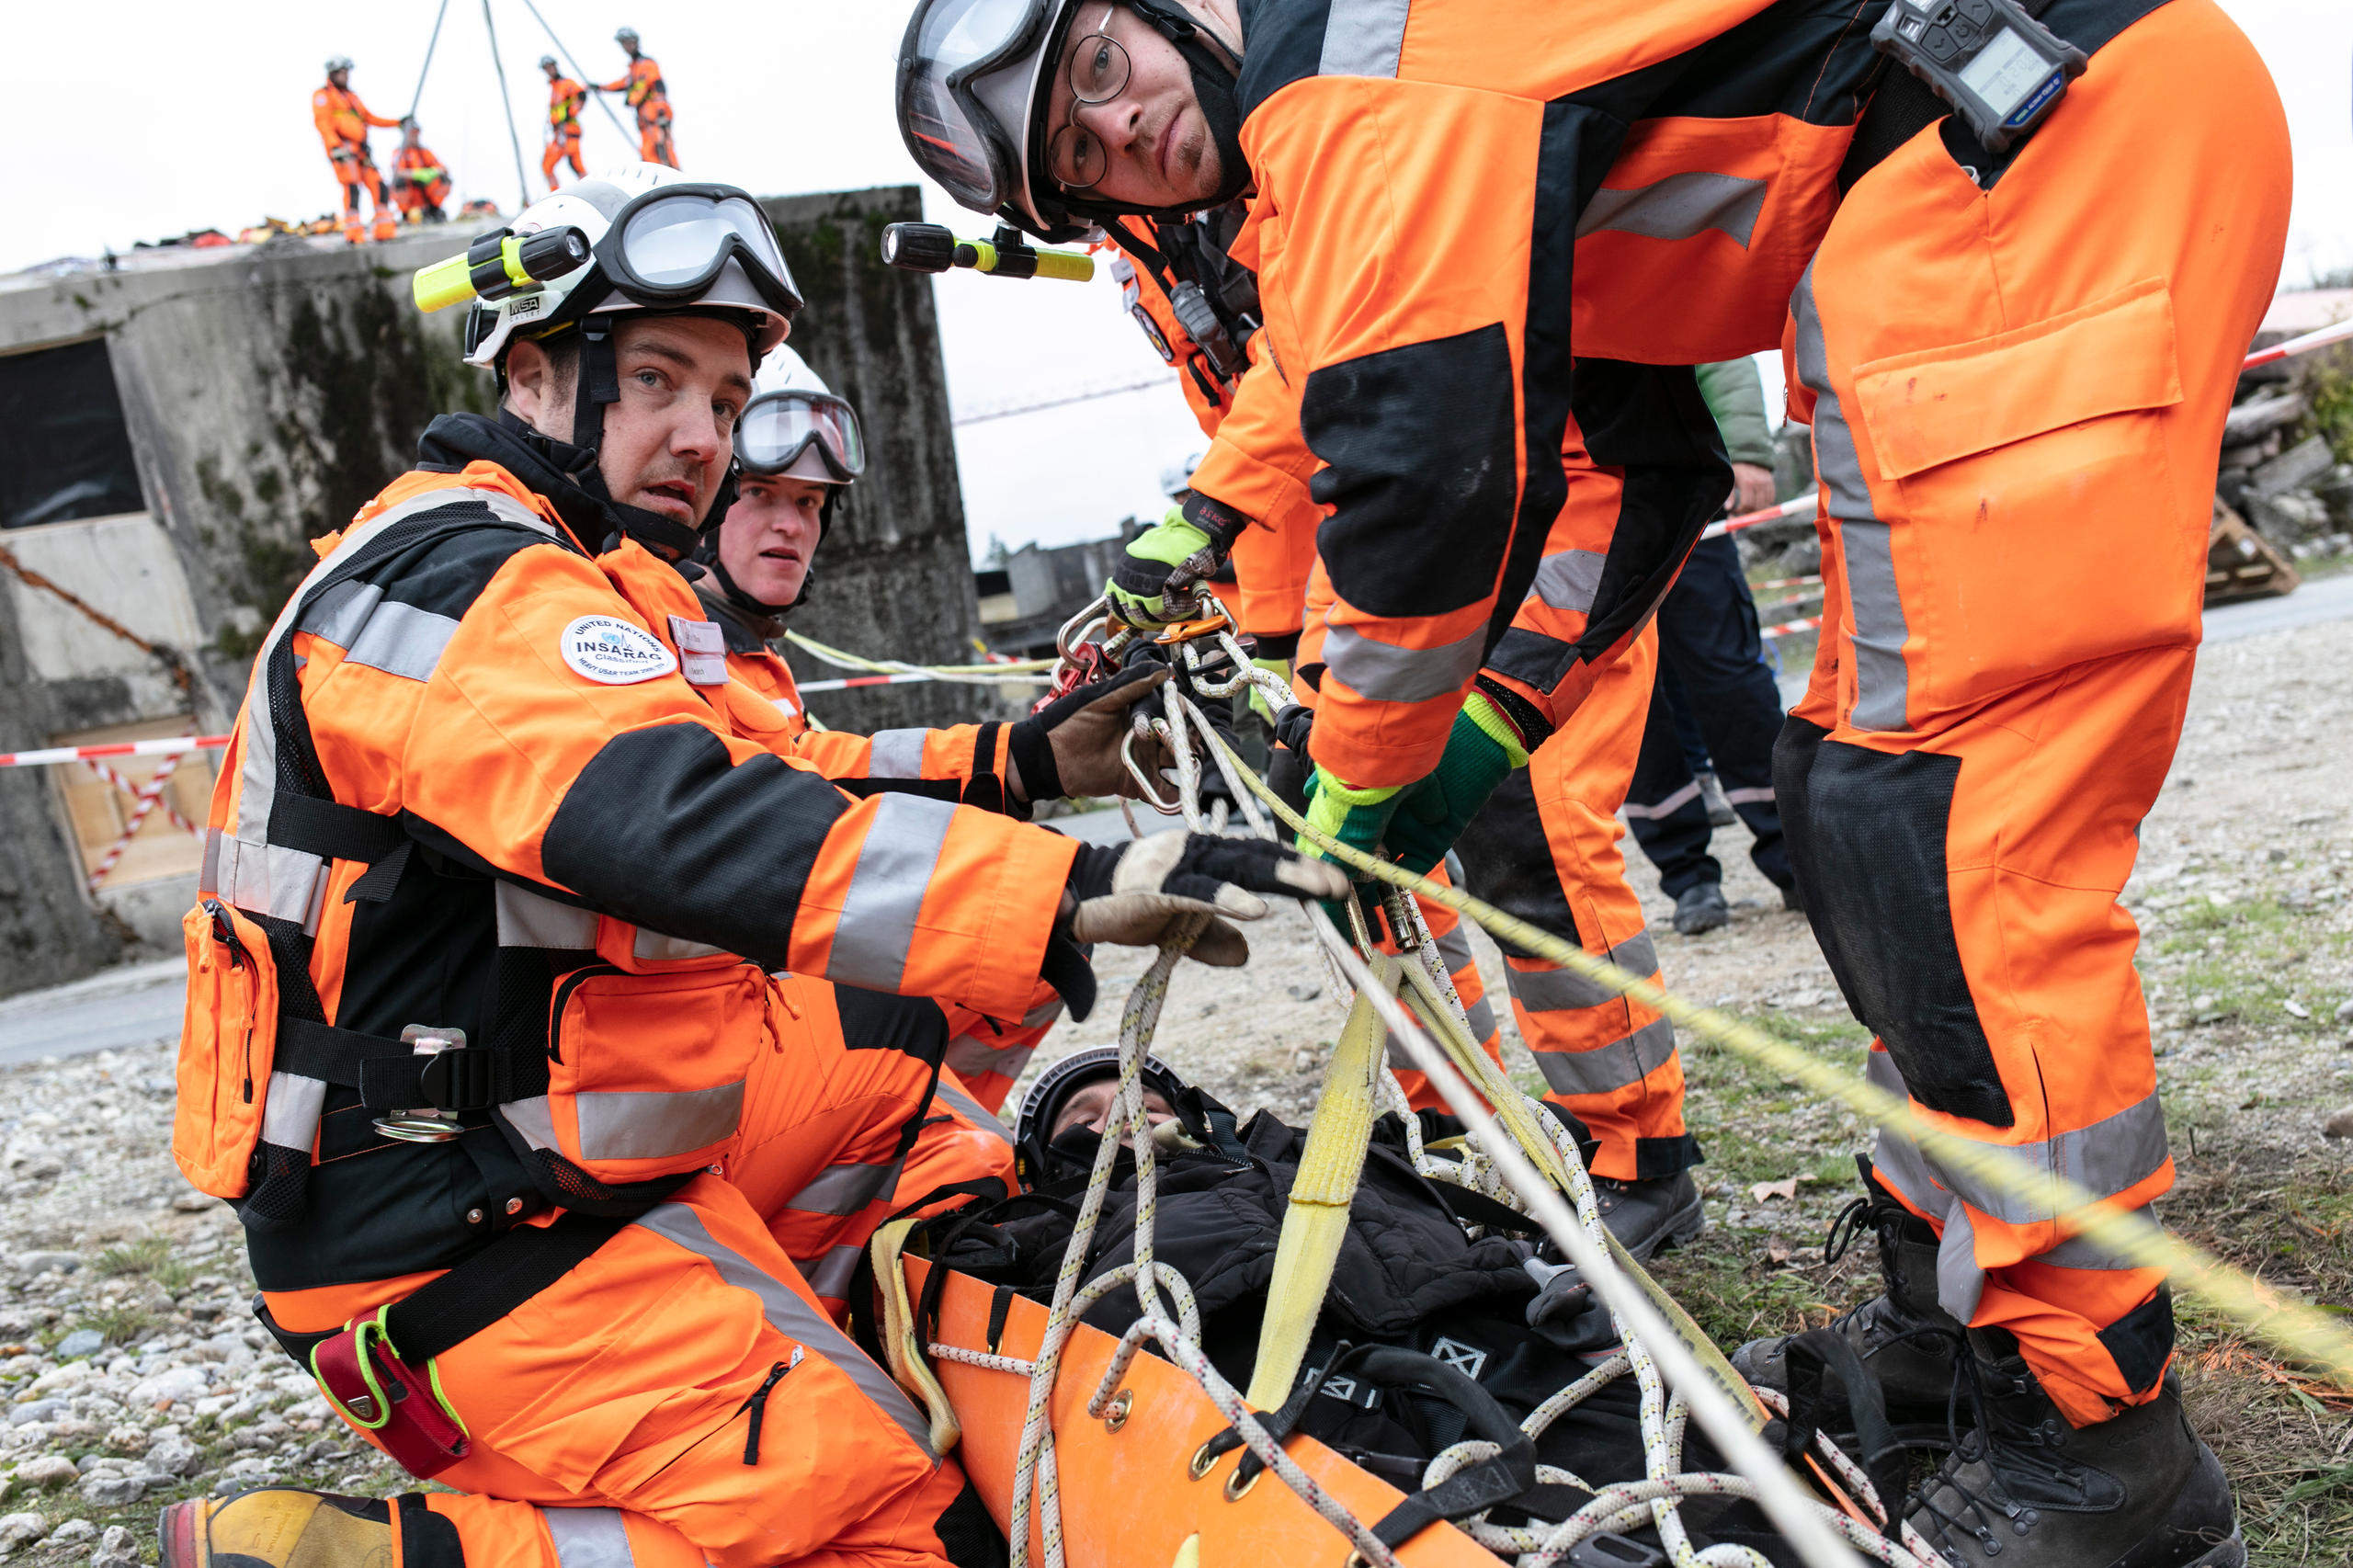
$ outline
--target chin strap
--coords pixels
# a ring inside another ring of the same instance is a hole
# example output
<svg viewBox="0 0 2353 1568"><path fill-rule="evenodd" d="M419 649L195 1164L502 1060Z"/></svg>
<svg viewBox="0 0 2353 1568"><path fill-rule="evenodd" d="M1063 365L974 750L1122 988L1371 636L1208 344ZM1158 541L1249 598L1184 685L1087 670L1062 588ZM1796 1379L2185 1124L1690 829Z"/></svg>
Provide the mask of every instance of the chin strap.
<svg viewBox="0 0 2353 1568"><path fill-rule="evenodd" d="M539 431L502 408L499 421L540 451L553 466L600 504L617 528L613 536L591 542L602 551L614 548L624 534L671 560L682 560L693 552L701 537L697 529L643 509L619 503L611 495L597 463L607 406L620 401L618 372L609 319L592 315L581 323L582 346L571 442L561 442ZM708 516L714 528L734 495L733 463Z"/></svg>

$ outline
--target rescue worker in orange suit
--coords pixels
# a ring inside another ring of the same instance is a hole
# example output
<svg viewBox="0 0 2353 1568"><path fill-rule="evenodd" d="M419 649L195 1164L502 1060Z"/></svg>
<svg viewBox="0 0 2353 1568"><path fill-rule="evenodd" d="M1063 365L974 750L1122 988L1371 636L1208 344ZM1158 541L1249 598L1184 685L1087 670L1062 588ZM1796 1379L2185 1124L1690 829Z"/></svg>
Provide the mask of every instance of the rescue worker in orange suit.
<svg viewBox="0 0 2353 1568"><path fill-rule="evenodd" d="M542 158L542 172L551 192L557 188L556 169L567 157L575 177L585 177L586 172L581 151L582 128L580 115L586 93L580 84L562 74L557 60L551 55L543 55L539 62L549 83L548 137Z"/></svg>
<svg viewBox="0 0 2353 1568"><path fill-rule="evenodd" d="M1316 465L1299 439L1296 398L1288 396L1275 344L1260 318L1256 277L1227 254L1242 216L1236 202L1185 223L1154 223L1149 241L1112 263L1128 307L1179 380L1204 432L1238 452L1222 489L1256 506L1227 558L1237 578L1236 606L1259 653L1313 711L1321 677L1329 580L1314 569L1313 531L1324 514L1303 483ZM1627 881L1617 814L1629 790L1655 664L1655 637L1647 633L1601 676L1578 714L1498 790L1432 875L1448 881L1468 868L1467 888L1512 914L1657 982L1660 969L1641 901ZM1702 1199L1688 1169L1702 1157L1684 1121L1683 1075L1672 1023L1654 1009L1606 993L1547 961L1513 951L1503 973L1521 1034L1548 1082L1547 1100L1590 1134L1597 1203L1614 1235L1638 1259L1695 1238L1706 1226ZM1107 591L1127 617L1152 624L1167 567L1207 547L1208 537L1176 515L1133 541ZM1500 1036L1483 975L1455 911L1427 901L1422 910L1456 986L1473 1035L1500 1063ZM1575 450L1564 452L1574 509L1617 506L1621 485ZM1268 777L1280 787L1298 776L1309 749L1310 722L1302 714L1288 721ZM1392 1038L1390 1063L1415 1108L1438 1107L1438 1097Z"/></svg>
<svg viewBox="0 0 2353 1568"><path fill-rule="evenodd" d="M325 62L327 83L313 94L313 121L343 191L343 231L346 240L356 244L369 237L370 230L360 221L360 193L364 187L370 199L373 216L372 237L381 241L396 235L398 220L386 201L382 179L373 161L367 136L368 128L396 128L401 121L373 114L348 86L352 61L338 55Z"/></svg>
<svg viewBox="0 0 2353 1568"><path fill-rule="evenodd" d="M269 1327L376 1443L457 1492L373 1502L279 1489L174 1506L164 1521L165 1562L766 1564L804 1559L899 1566L1001 1560L1002 1544L920 1411L840 1331L781 1238L829 1231L853 1247L922 1122L946 1027L930 997L1004 1015L1049 978L1082 1013L1093 1001L1086 942L1152 943L1189 931L1202 960L1237 962L1262 893L1338 894L1339 877L1277 848L1188 835L1099 852L990 810L909 794L847 792L772 746L774 705L732 680L718 633L677 567L725 501L734 422L800 299L752 199L644 166L552 196L517 220L525 236L578 229L588 263L475 307L468 360L499 374L501 412L436 420L410 472L333 536L267 639L212 807L201 903L186 922L195 967L174 1147L189 1178L239 1205ZM1100 712L1111 681L972 756L969 790L1110 787L1123 714ZM681 257L680 234L708 235L706 257ZM670 242L640 256L632 233Z"/></svg>
<svg viewBox="0 0 2353 1568"><path fill-rule="evenodd" d="M1851 1006L1878 1037L1874 1070L1940 1125L2139 1208L2171 1185L2130 919L2115 902L2174 745L2196 642L2212 460L2241 357L2277 281L2290 185L2283 117L2261 61L2211 0L2052 0L2036 19L1995 0L1699 0L1620 8L1267 0L1040 0L980 15L974 0L923 0L899 61L901 128L912 153L963 202L1059 240L1089 222L1249 199L1235 256L1256 269L1299 392L1335 604L1315 744L1318 824L1353 843L1426 866L1636 634L1727 486L1725 460L1686 368L1765 349L1782 337L1823 480L1829 635L1777 759L1775 788L1802 901ZM2232 1564L2244 1557L2226 1481L2180 1415L2170 1300L2155 1272L2118 1267L2051 1212L1885 1141L1874 1165L1889 1294L1840 1324L1901 1405L1958 1400L1978 1425L1911 1506L1911 1521L1957 1563ZM1534 625L1515 625L1563 511L1552 458L1570 433L1626 483L1620 515L1581 543L1594 591ZM1972 50L1980 95L1952 113L1882 55L1874 34L1921 65ZM1782 1377L1779 1341L1744 1358L1759 1379ZM1196 487L1222 501L1215 442Z"/></svg>
<svg viewBox="0 0 2353 1568"><path fill-rule="evenodd" d="M781 717L787 753L806 759L826 777L858 788L952 795L976 749L992 749L991 726L888 730L868 736L811 726L792 670L773 646L784 634L786 619L813 590L813 560L835 511L866 468L866 447L858 416L789 346L780 346L764 361L738 434L738 494L722 525L709 535L694 558L703 570L694 585L725 641L731 674L773 704ZM1042 983L1019 1017L992 1019L951 1005L940 1096L952 1113L1001 1138L995 1115L1034 1050L1063 1011L1061 996Z"/></svg>
<svg viewBox="0 0 2353 1568"><path fill-rule="evenodd" d="M641 157L646 162L678 166L672 124L672 111L658 62L641 52L639 35L631 28L619 28L614 39L628 54L630 63L623 76L608 84L595 85L594 91L623 93L625 103L635 110L641 140Z"/></svg>
<svg viewBox="0 0 2353 1568"><path fill-rule="evenodd" d="M438 155L422 144L420 129L414 118L402 121L403 143L394 159L392 185L393 199L408 222L442 222L448 219L443 207L452 186L447 171Z"/></svg>

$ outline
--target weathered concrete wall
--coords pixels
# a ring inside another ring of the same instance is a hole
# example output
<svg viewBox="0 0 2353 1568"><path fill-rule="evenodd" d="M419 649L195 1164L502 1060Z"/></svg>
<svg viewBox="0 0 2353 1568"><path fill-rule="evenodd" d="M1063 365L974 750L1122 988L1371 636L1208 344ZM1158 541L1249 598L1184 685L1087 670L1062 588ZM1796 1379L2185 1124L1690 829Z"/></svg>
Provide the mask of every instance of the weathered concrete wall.
<svg viewBox="0 0 2353 1568"><path fill-rule="evenodd" d="M880 231L889 222L922 219L919 191L910 185L764 201L806 301L790 341L835 392L857 406L869 450L867 472L839 503L818 560L813 593L791 624L813 638L861 654L927 663L971 663L979 625L930 278L883 266L879 256ZM1004 716L976 687L915 685L865 689L811 699L813 710L835 727L859 731ZM790 660L803 681L843 675L795 651Z"/></svg>

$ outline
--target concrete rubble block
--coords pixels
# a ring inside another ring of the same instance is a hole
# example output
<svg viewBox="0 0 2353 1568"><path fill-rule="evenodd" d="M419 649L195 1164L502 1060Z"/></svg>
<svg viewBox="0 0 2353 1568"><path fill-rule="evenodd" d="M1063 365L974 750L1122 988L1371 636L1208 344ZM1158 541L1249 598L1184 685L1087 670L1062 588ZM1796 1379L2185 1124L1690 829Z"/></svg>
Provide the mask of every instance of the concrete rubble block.
<svg viewBox="0 0 2353 1568"><path fill-rule="evenodd" d="M2254 527L2275 543L2293 544L2327 531L2329 519L2325 506L2316 497L2306 492L2293 490L2274 495L2249 494L2245 514Z"/></svg>
<svg viewBox="0 0 2353 1568"><path fill-rule="evenodd" d="M2315 434L2256 467L2250 475L2250 491L2257 496L2277 497L2323 480L2335 467L2335 459L2325 440Z"/></svg>
<svg viewBox="0 0 2353 1568"><path fill-rule="evenodd" d="M2299 393L2291 392L2253 398L2232 408L2226 419L2221 445L2225 449L2242 446L2254 441L2304 416L2308 407L2305 399Z"/></svg>

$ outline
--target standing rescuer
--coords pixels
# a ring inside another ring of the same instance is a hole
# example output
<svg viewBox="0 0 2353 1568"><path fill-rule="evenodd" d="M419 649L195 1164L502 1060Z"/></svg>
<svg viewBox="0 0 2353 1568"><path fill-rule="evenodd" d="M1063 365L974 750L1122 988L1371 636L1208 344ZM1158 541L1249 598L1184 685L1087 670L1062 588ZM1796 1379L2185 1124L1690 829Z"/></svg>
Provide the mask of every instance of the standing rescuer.
<svg viewBox="0 0 2353 1568"><path fill-rule="evenodd" d="M615 40L630 58L624 75L609 84L596 85L595 91L623 93L625 103L635 110L641 139L641 157L646 162L678 167L676 150L672 131L673 114L658 62L641 51L641 40L634 28L623 28L615 32Z"/></svg>
<svg viewBox="0 0 2353 1568"><path fill-rule="evenodd" d="M586 172L582 155L580 110L585 105L585 91L580 84L563 75L554 56L543 55L538 62L549 84L548 135L542 159L542 172L551 192L558 188L556 172L560 164L568 158L575 177L585 177Z"/></svg>
<svg viewBox="0 0 2353 1568"><path fill-rule="evenodd" d="M1824 494L1827 628L1810 690L1779 743L1774 787L1800 893L1849 1004L1878 1037L1871 1069L1934 1120L2137 1208L2171 1184L2129 918L2115 902L2176 741L2196 644L2213 460L2240 358L2273 290L2284 240L2290 164L2279 99L2251 46L2210 0L2052 0L2035 21L2010 1L1869 0L1859 7L1702 0L1612 9L1415 1L923 0L901 49L898 108L910 153L961 201L1059 240L1092 222L1249 201L1234 255L1253 269L1298 393L1334 606L1315 736L1317 819L1347 841L1426 862L1650 617L1730 479L1687 367L1786 345L1796 416L1812 420ZM1891 1294L1840 1324L1906 1403L1952 1396L1976 1426L1910 1505L1911 1521L1958 1562L2234 1566L2245 1555L2221 1468L2182 1419L2163 1280L2081 1244L2044 1203L2008 1199L1884 1138L1874 1164ZM1622 477L1623 503L1585 539L1562 538L1564 440ZM1881 48L1942 81L1956 114L1881 56ZM1531 614L1550 560L1576 591ZM1777 1376L1778 1344L1748 1354L1759 1379ZM1195 485L1218 500L1215 443Z"/></svg>
<svg viewBox="0 0 2353 1568"><path fill-rule="evenodd" d="M730 678L719 633L676 566L723 509L735 424L800 300L763 216L744 193L643 166L548 198L517 221L549 283L514 286L521 251L483 265L467 358L500 374L499 415L443 416L424 436L420 462L334 535L266 640L213 802L200 901L187 921L192 971L174 1151L191 1181L239 1205L269 1326L370 1441L457 1492L377 1501L280 1490L174 1506L164 1520L165 1562L712 1563L986 1562L1002 1547L918 1411L843 1335L787 1248L830 1227L852 1251L921 1127L946 1028L927 997L1017 1017L1046 976L1083 1012L1093 997L1084 944L1145 942L1199 925L1197 956L1233 963L1260 892L1337 892L1336 876L1272 848L1180 835L1107 854L972 806L899 791L854 796L767 744L753 721L774 705Z"/></svg>
<svg viewBox="0 0 2353 1568"><path fill-rule="evenodd" d="M326 84L313 94L314 124L343 191L343 235L356 244L369 237L369 230L359 219L360 192L364 187L370 199L373 217L372 237L381 241L395 237L398 219L386 201L382 180L372 157L367 136L369 128L397 128L401 121L373 114L348 86L352 62L347 57L334 56L325 62Z"/></svg>

